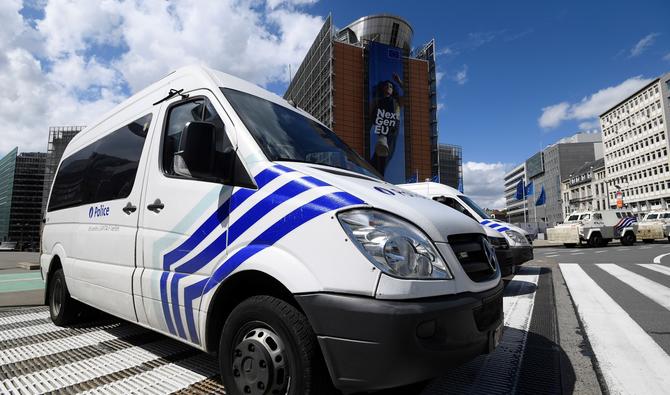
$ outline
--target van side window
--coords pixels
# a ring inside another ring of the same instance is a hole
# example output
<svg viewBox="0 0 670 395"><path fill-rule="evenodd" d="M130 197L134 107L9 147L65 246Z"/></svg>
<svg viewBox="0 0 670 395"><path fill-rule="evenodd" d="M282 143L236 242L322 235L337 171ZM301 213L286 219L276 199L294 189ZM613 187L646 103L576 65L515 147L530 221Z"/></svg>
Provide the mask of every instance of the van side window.
<svg viewBox="0 0 670 395"><path fill-rule="evenodd" d="M213 123L217 129L223 131L224 129L224 124L209 100L202 98L197 99L178 104L169 110L167 125L164 138L163 147L163 170L166 174L175 175L184 173L175 171L174 154L178 150L182 132L187 123L194 121ZM225 132L215 134L217 135L217 147L223 147L223 142L218 139L227 139Z"/></svg>
<svg viewBox="0 0 670 395"><path fill-rule="evenodd" d="M441 196L433 199L448 206L452 208L473 219L475 219L474 218L467 209L466 209L459 203L454 199L449 197Z"/></svg>
<svg viewBox="0 0 670 395"><path fill-rule="evenodd" d="M600 213L596 213L593 215L593 219L596 220L602 220L602 215Z"/></svg>
<svg viewBox="0 0 670 395"><path fill-rule="evenodd" d="M149 114L103 137L66 158L62 162L55 179L50 198L48 210L51 211L80 205L125 198L129 195L133 187L141 155L152 115Z"/></svg>

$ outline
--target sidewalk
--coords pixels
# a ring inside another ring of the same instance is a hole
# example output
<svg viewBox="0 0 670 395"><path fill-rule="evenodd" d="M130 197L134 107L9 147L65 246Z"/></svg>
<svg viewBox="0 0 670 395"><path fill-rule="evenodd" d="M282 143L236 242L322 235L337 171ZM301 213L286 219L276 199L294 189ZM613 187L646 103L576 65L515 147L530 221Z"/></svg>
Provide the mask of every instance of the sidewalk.
<svg viewBox="0 0 670 395"><path fill-rule="evenodd" d="M13 306L40 305L44 303L44 283L39 270L34 270L30 271L18 266L22 263L39 263L39 253L7 251L0 253L0 307Z"/></svg>

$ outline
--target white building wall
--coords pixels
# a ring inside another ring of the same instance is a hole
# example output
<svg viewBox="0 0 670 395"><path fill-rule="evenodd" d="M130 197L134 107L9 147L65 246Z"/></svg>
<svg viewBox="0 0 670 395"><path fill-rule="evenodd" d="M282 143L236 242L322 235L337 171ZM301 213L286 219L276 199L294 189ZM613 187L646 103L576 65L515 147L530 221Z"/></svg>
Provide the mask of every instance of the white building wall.
<svg viewBox="0 0 670 395"><path fill-rule="evenodd" d="M668 134L668 110L669 106L668 91L670 84L670 73L656 80L600 116L604 147L606 176L609 184L608 206L616 207L615 193L619 186L623 192L624 204L634 212L644 212L653 209L670 207L670 164Z"/></svg>

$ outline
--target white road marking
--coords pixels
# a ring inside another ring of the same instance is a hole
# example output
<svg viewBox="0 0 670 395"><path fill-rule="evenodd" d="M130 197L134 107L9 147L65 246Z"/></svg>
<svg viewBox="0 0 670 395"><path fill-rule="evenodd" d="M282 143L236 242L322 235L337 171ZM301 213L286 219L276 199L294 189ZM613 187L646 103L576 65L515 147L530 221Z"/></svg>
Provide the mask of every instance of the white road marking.
<svg viewBox="0 0 670 395"><path fill-rule="evenodd" d="M488 388L500 388L500 377L507 377L505 393L514 393L515 391L525 348L528 331L532 317L537 285L541 268L537 267L522 267L519 272L508 284L505 291L508 296L503 297L504 323L505 329L500 340L500 344L494 353L487 357L478 371L487 372L494 370L499 374L493 375L483 373L478 375L471 389L474 394Z"/></svg>
<svg viewBox="0 0 670 395"><path fill-rule="evenodd" d="M644 267L651 270L670 276L670 267L665 266L658 264L639 264L639 266Z"/></svg>
<svg viewBox="0 0 670 395"><path fill-rule="evenodd" d="M145 372L130 377L125 379L106 384L82 393L85 394L115 394L128 393L128 389L132 389L133 393L172 393L205 379L209 376L216 374L218 367L212 365L212 358L204 353L199 354L199 355L176 362L166 364ZM204 375L200 373L208 373L208 375Z"/></svg>
<svg viewBox="0 0 670 395"><path fill-rule="evenodd" d="M45 323L47 324L36 325L29 327L25 328L21 328L7 329L0 332L0 341L5 341L29 336L49 333L58 331L64 329L57 326L52 323Z"/></svg>
<svg viewBox="0 0 670 395"><path fill-rule="evenodd" d="M670 386L670 356L603 290L576 264L568 264L560 263L559 265L577 310L582 321L608 387L610 394L665 394Z"/></svg>
<svg viewBox="0 0 670 395"><path fill-rule="evenodd" d="M43 319L49 318L49 311L34 312L36 311L30 311L23 314L12 315L4 317L0 317L0 325L12 324L22 322Z"/></svg>
<svg viewBox="0 0 670 395"><path fill-rule="evenodd" d="M638 248L641 249L650 249L654 247L649 246L645 246L643 247Z"/></svg>
<svg viewBox="0 0 670 395"><path fill-rule="evenodd" d="M609 273L644 295L651 299L670 311L670 289L664 286L646 278L636 273L632 272L617 265L609 263L611 264L597 264L597 266Z"/></svg>
<svg viewBox="0 0 670 395"><path fill-rule="evenodd" d="M142 333L148 331L138 326L124 326L120 328L112 329L117 324L113 325L100 327L101 330L81 334L65 338L58 339L6 349L0 352L0 365L8 364L57 353L89 346L96 345L103 342L115 340ZM111 328L113 333L109 331Z"/></svg>
<svg viewBox="0 0 670 395"><path fill-rule="evenodd" d="M653 263L661 263L661 259L666 256L670 255L670 253L667 253L656 256L653 260Z"/></svg>
<svg viewBox="0 0 670 395"><path fill-rule="evenodd" d="M606 252L607 251L595 251L596 254L598 254Z"/></svg>
<svg viewBox="0 0 670 395"><path fill-rule="evenodd" d="M559 256L559 254L554 254L552 255L547 255L544 257L548 258L551 258Z"/></svg>
<svg viewBox="0 0 670 395"><path fill-rule="evenodd" d="M29 393L38 393L51 392L69 386L136 366L149 361L188 350L190 346L170 340L163 340L141 346L134 346L126 349L68 364L61 365L48 369L10 378L0 381L0 393L4 393L2 388L10 388L8 392Z"/></svg>
<svg viewBox="0 0 670 395"><path fill-rule="evenodd" d="M569 254L571 255L582 255L585 253L581 252L576 252L574 253Z"/></svg>

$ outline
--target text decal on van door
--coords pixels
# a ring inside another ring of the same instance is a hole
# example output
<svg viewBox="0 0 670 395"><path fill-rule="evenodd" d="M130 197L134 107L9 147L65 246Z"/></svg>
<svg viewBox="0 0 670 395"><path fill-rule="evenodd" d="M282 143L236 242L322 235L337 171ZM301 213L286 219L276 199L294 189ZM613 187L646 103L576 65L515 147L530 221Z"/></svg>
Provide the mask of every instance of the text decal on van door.
<svg viewBox="0 0 670 395"><path fill-rule="evenodd" d="M163 256L163 272L160 279L160 288L163 311L168 329L173 334L196 343L200 342L196 332L193 302L213 290L240 265L257 253L274 244L285 236L313 218L330 211L366 203L362 200L346 192L334 190L332 186L311 176L285 177L283 183L272 183L277 189L242 212L236 212L238 219L216 238L203 243L211 233L229 218L229 214L233 212L255 193L262 190L272 181L285 175L295 174L295 170L279 165L275 165L262 171L254 176L259 190L239 189L202 223L192 235L180 245ZM211 276L195 283L182 280L204 267L223 252L227 245L232 244L250 228L260 222L265 230L261 234L230 256L215 269ZM275 209L293 198L296 209L279 219L266 216ZM318 189L323 193L304 201L303 192Z"/></svg>
<svg viewBox="0 0 670 395"><path fill-rule="evenodd" d="M89 208L89 212L88 214L89 218L101 217L105 216L109 216L110 207L106 206L101 204L101 205L97 206L93 206Z"/></svg>

